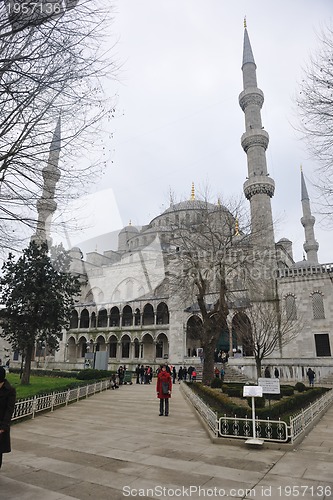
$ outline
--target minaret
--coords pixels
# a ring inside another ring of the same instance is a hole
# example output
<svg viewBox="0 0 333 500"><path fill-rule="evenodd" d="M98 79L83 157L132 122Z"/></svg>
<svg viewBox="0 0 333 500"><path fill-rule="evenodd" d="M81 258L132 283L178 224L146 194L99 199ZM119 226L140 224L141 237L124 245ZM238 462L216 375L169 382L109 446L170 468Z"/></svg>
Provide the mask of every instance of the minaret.
<svg viewBox="0 0 333 500"><path fill-rule="evenodd" d="M50 232L52 217L57 207L57 204L54 199L56 185L60 177L60 171L58 167L61 144L61 119L59 115L58 121L53 136L50 148L48 162L42 171L43 179L43 190L41 198L37 202L38 219L37 224L36 233L31 237L31 241L35 241L37 244L41 244L45 242L50 246L52 243Z"/></svg>
<svg viewBox="0 0 333 500"><path fill-rule="evenodd" d="M314 229L315 219L311 212L310 202L304 177L303 172L301 167L301 198L303 217L301 218L301 222L304 228L305 236L305 242L303 246L307 256L307 261L312 264L318 264L318 256L317 254L319 246L318 242L315 239Z"/></svg>
<svg viewBox="0 0 333 500"><path fill-rule="evenodd" d="M248 172L248 177L243 186L245 196L250 201L252 234L254 240L259 247L274 248L274 233L271 203L271 199L274 194L275 186L274 180L270 178L267 170L266 155L266 151L269 141L269 135L263 128L261 118L261 110L264 100L264 94L257 86L256 67L248 34L245 19L244 22L244 36L243 59L242 69L243 75L243 90L239 97L239 103L245 115L245 132L241 138L241 144L247 156Z"/></svg>
<svg viewBox="0 0 333 500"><path fill-rule="evenodd" d="M191 191L191 201L195 201L195 189L194 182L192 182Z"/></svg>

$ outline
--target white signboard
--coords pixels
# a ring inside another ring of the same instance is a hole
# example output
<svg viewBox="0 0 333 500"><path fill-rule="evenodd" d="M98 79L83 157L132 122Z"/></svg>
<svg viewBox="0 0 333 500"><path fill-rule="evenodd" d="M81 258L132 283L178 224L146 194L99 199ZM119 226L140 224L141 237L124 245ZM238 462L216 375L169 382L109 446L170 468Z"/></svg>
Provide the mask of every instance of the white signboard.
<svg viewBox="0 0 333 500"><path fill-rule="evenodd" d="M280 383L279 379L275 378L258 378L258 385L262 387L263 393L270 394L280 394Z"/></svg>
<svg viewBox="0 0 333 500"><path fill-rule="evenodd" d="M249 397L247 396L254 397L262 397L263 392L262 387L258 386L246 386L246 384L243 388L243 397Z"/></svg>

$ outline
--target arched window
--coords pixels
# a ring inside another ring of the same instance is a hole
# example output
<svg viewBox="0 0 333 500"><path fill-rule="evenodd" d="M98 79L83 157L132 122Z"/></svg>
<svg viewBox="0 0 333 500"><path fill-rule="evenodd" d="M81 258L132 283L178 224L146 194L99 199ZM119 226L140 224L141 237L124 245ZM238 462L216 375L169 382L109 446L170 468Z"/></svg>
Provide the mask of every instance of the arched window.
<svg viewBox="0 0 333 500"><path fill-rule="evenodd" d="M113 327L118 327L120 324L120 313L118 307L112 307L110 313L110 326Z"/></svg>
<svg viewBox="0 0 333 500"><path fill-rule="evenodd" d="M150 304L146 304L144 307L142 320L142 324L145 325L153 325L154 323L154 310L152 305Z"/></svg>
<svg viewBox="0 0 333 500"><path fill-rule="evenodd" d="M102 308L98 313L97 327L106 327L107 325L107 313L106 309Z"/></svg>
<svg viewBox="0 0 333 500"><path fill-rule="evenodd" d="M287 320L296 320L297 318L296 301L294 296L292 295L288 295L285 299L285 304Z"/></svg>
<svg viewBox="0 0 333 500"><path fill-rule="evenodd" d="M313 318L314 319L325 319L324 305L323 300L323 295L319 292L314 292L312 295Z"/></svg>
<svg viewBox="0 0 333 500"><path fill-rule="evenodd" d="M71 315L70 322L70 329L74 329L78 328L78 314L76 310L73 310Z"/></svg>
<svg viewBox="0 0 333 500"><path fill-rule="evenodd" d="M122 326L132 326L133 322L133 318L132 309L129 305L127 305L123 308L122 317Z"/></svg>
<svg viewBox="0 0 333 500"><path fill-rule="evenodd" d="M186 326L186 348L187 356L196 356L197 350L199 348L201 348L202 324L202 320L198 316L194 315L188 319Z"/></svg>
<svg viewBox="0 0 333 500"><path fill-rule="evenodd" d="M116 358L117 356L117 337L113 336L111 336L109 342L109 357L112 358Z"/></svg>
<svg viewBox="0 0 333 500"><path fill-rule="evenodd" d="M80 316L80 328L89 328L89 313L87 309L83 309Z"/></svg>
<svg viewBox="0 0 333 500"><path fill-rule="evenodd" d="M157 307L157 316L156 321L157 319L157 324L169 324L169 315L168 306L163 302L161 302Z"/></svg>
<svg viewBox="0 0 333 500"><path fill-rule="evenodd" d="M128 335L124 335L122 338L121 343L121 357L124 358L129 358L130 352L130 339Z"/></svg>

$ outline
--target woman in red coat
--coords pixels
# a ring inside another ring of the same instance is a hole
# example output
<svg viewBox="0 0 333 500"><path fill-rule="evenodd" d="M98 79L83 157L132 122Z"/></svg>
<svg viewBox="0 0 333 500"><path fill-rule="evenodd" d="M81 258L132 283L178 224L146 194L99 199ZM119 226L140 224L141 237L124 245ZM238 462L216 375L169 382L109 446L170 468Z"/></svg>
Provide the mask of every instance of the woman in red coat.
<svg viewBox="0 0 333 500"><path fill-rule="evenodd" d="M8 453L11 451L10 436L10 424L13 412L14 412L16 397L16 392L14 388L10 385L6 379L6 372L3 367L0 367L0 469L2 464L2 453Z"/></svg>
<svg viewBox="0 0 333 500"><path fill-rule="evenodd" d="M156 387L157 395L160 401L160 411L159 416L164 416L162 415L168 416L169 412L169 398L171 397L172 385L172 381L170 373L166 370L166 366L162 365L157 378L157 383Z"/></svg>

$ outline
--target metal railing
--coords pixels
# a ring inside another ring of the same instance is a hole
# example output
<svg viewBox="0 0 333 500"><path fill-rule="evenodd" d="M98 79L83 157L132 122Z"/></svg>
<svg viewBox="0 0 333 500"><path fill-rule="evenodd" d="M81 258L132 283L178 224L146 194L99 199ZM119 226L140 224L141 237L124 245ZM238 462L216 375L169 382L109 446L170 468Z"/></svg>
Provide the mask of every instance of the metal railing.
<svg viewBox="0 0 333 500"><path fill-rule="evenodd" d="M49 394L20 400L16 402L12 420L17 420L28 417L34 418L40 412L49 410L52 411L59 406L66 406L71 402L76 401L107 389L110 387L110 380L104 380L99 382L98 382L60 392L53 392Z"/></svg>
<svg viewBox="0 0 333 500"><path fill-rule="evenodd" d="M204 403L201 398L194 393L188 386L186 383L182 382L180 386L181 390L202 417L209 427L211 431L215 434L217 434L217 413L215 412Z"/></svg>
<svg viewBox="0 0 333 500"><path fill-rule="evenodd" d="M290 419L290 429L291 441L293 442L313 421L327 409L327 407L333 403L333 390L331 390L326 393L323 396L296 415Z"/></svg>
<svg viewBox="0 0 333 500"><path fill-rule="evenodd" d="M333 390L330 390L313 403L299 413L290 419L290 425L281 420L260 419L256 418L255 422L256 432L256 437L266 441L284 443L290 442L293 443L315 419L325 412L329 405L333 404ZM252 419L250 418L229 417L225 416L218 418L216 413L195 393L191 389L186 383L181 383L181 389L184 394L198 412L216 437L222 437L244 439L253 438Z"/></svg>
<svg viewBox="0 0 333 500"><path fill-rule="evenodd" d="M217 435L221 437L236 438L247 439L253 437L252 422L252 418L243 418L222 416L218 420ZM289 427L284 421L280 420L260 419L256 418L255 422L256 436L254 437L262 439L265 441L278 442L287 442L290 438Z"/></svg>

